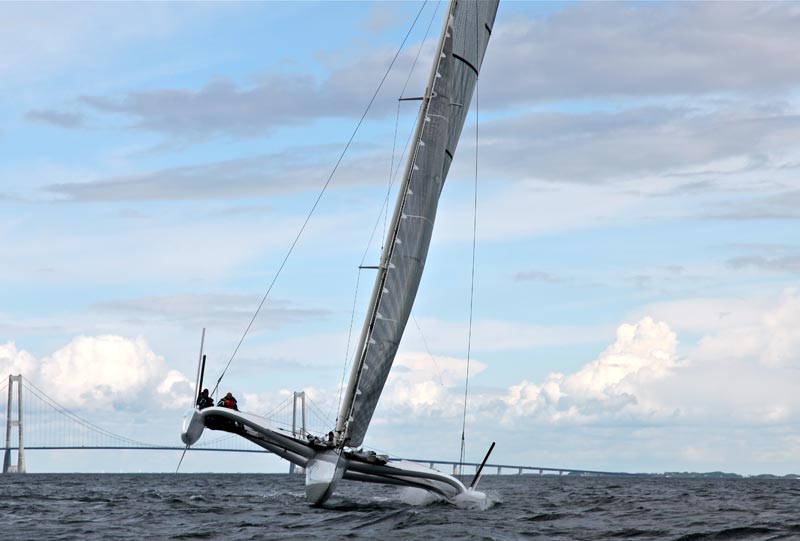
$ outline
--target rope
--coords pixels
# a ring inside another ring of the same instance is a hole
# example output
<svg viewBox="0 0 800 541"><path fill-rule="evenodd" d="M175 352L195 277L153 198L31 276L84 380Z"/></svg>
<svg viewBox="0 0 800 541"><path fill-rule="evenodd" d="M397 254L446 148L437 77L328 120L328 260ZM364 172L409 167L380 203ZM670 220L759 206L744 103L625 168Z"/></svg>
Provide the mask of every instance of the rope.
<svg viewBox="0 0 800 541"><path fill-rule="evenodd" d="M469 324L467 358L462 426L461 443L460 462L463 463L465 458L465 429L467 412L468 392L470 368L473 319L474 288L475 276L476 243L477 223L478 181L479 146L479 76L476 76L475 95L475 155L474 188L473 229L472 257L469 314ZM476 59L480 57L480 33L478 23L478 18L476 15Z"/></svg>
<svg viewBox="0 0 800 541"><path fill-rule="evenodd" d="M411 316L419 333L422 340L425 348L428 354L431 358L437 371L437 375L441 386L444 387L444 385L440 370L437 362L429 347L421 328L412 311Z"/></svg>
<svg viewBox="0 0 800 541"><path fill-rule="evenodd" d="M350 321L345 357L343 367L342 376L339 388L339 393L336 410L337 413L341 407L342 395L347 368L348 367L349 353L352 337L352 332L353 328L360 281L361 269L360 267L358 270ZM366 255L366 251L362 259L362 265ZM370 236L370 242L371 244L372 235ZM337 414L337 423L338 421L338 412Z"/></svg>
<svg viewBox="0 0 800 541"><path fill-rule="evenodd" d="M260 311L293 251L337 170L369 111L393 66L428 0L426 0L421 7L402 42L363 113L338 159L309 212L270 284L230 358L217 381L211 395L215 394L223 378Z"/></svg>

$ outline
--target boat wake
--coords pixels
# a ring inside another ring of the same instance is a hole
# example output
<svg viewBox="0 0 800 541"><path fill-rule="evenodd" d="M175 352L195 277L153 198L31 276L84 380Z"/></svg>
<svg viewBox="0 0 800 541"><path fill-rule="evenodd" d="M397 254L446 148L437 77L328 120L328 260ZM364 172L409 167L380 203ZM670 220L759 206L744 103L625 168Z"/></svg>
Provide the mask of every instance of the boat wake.
<svg viewBox="0 0 800 541"><path fill-rule="evenodd" d="M496 504L502 502L498 494L492 492L488 493L470 489L463 493L456 496L453 503L458 507L463 509L478 510L484 511L492 507Z"/></svg>
<svg viewBox="0 0 800 541"><path fill-rule="evenodd" d="M486 493L475 490L469 490L457 496L453 499L449 500L422 489L411 487L404 487L399 490L400 499L403 503L414 506L425 506L437 504L453 505L461 509L478 510L486 510L498 503L503 503L499 495L493 492Z"/></svg>
<svg viewBox="0 0 800 541"><path fill-rule="evenodd" d="M414 506L425 506L440 502L445 502L445 499L431 492L421 489L413 487L403 487L398 489L399 499L403 503Z"/></svg>

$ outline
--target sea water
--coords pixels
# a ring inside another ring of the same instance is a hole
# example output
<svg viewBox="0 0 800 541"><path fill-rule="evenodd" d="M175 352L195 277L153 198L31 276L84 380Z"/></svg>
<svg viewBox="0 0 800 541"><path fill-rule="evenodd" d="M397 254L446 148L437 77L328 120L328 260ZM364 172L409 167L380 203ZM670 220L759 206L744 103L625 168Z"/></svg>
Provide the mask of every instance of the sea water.
<svg viewBox="0 0 800 541"><path fill-rule="evenodd" d="M489 495L489 509L463 508L423 496L407 489L343 481L325 508L313 508L304 501L303 475L209 474L28 474L0 476L0 540L98 539L223 539L230 540L273 539L310 540L327 539L512 540L525 539L570 540L626 539L645 540L757 540L800 539L800 481L785 479L709 479L568 477L524 475L483 476L480 489Z"/></svg>

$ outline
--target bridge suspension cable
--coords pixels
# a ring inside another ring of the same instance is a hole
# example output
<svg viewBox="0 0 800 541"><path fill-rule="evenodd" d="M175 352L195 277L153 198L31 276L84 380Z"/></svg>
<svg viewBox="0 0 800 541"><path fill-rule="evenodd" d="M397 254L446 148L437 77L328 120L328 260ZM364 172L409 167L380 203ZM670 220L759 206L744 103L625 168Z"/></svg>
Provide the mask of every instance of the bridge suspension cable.
<svg viewBox="0 0 800 541"><path fill-rule="evenodd" d="M144 442L136 440L114 433L95 424L85 419L73 412L50 397L42 390L24 377L22 379L25 385L25 389L45 404L49 406L56 412L60 414L69 420L88 430L132 446L152 447L154 444Z"/></svg>
<svg viewBox="0 0 800 541"><path fill-rule="evenodd" d="M154 443L119 434L87 419L85 415L77 413L49 395L40 387L27 379L20 377L19 381L22 391L22 404L18 403L17 387L14 387L14 399L11 403L12 411L7 411L6 394L9 388L7 379L0 382L0 417L4 413L5 424L14 424L22 417L17 412L23 412L25 417L24 432L24 450L37 450L71 449L80 450L98 449L161 450L178 449L176 442ZM267 412L265 416L271 424L286 429L299 428L301 434L311 433L320 436L327 433L334 424L305 393L296 393ZM195 446L197 450L210 451L265 452L262 448L245 439L226 434L222 435L207 431ZM23 446L15 428L6 448L19 452ZM302 394L306 412L293 412L292 399ZM302 413L305 423L298 423L298 413Z"/></svg>

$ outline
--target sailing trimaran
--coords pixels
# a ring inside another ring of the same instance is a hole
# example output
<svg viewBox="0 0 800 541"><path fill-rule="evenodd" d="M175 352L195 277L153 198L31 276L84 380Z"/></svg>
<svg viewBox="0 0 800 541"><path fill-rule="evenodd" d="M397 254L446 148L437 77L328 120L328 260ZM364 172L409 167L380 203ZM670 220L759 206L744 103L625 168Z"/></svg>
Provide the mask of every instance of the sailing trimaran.
<svg viewBox="0 0 800 541"><path fill-rule="evenodd" d="M181 439L189 447L199 439L205 427L233 432L305 469L306 498L313 504L322 504L331 496L340 478L421 488L448 499L462 498L477 499L486 497L454 477L416 463L405 461L387 461L386 457L359 450L389 373L416 296L430 243L439 197L450 167L465 120L493 25L499 0L450 0L413 138L414 144L408 160L380 263L347 388L336 423L333 441L295 437L290 431L274 427L262 417L221 407L191 410L184 419Z"/></svg>

